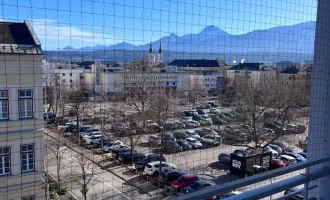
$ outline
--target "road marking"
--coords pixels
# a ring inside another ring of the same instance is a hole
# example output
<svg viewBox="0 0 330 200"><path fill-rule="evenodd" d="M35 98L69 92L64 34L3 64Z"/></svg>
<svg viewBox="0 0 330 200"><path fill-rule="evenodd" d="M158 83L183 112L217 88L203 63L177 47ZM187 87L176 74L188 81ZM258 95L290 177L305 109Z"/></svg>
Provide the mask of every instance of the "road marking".
<svg viewBox="0 0 330 200"><path fill-rule="evenodd" d="M108 186L120 194L126 198L126 199L131 200L131 199L115 188L111 185L100 178L98 176L94 175L93 176ZM63 156L66 157L72 161L77 165L80 165L73 160L73 159L65 155ZM85 170L89 173L92 173L88 170Z"/></svg>

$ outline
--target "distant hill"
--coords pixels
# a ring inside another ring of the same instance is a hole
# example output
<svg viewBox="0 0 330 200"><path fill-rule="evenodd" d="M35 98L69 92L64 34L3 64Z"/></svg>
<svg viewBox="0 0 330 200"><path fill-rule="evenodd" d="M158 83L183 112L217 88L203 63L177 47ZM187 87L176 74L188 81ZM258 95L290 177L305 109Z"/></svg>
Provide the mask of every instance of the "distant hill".
<svg viewBox="0 0 330 200"><path fill-rule="evenodd" d="M279 60L303 61L311 58L313 52L314 46L315 29L316 23L312 21L289 26L280 26L273 28L262 30L256 30L245 34L237 35L232 35L215 26L207 26L199 33L179 36L173 33L156 41L152 42L153 49L156 53L161 42L163 47L165 60L192 58L196 59L201 58L218 58L230 61L244 58L248 61L262 61L262 60L274 62L273 58L277 60L276 55L280 56ZM97 60L109 59L114 60L132 60L137 57L142 57L148 50L150 44L140 45L136 46L129 43L123 42L118 44L109 46L101 45L97 45L93 47L85 47L78 49L68 46L59 51L49 51L45 53L48 58L53 59L57 56L61 59L68 59L70 54L70 59L91 59L91 51L93 51L93 57ZM292 54L293 57L287 57ZM303 60L296 60L301 58Z"/></svg>

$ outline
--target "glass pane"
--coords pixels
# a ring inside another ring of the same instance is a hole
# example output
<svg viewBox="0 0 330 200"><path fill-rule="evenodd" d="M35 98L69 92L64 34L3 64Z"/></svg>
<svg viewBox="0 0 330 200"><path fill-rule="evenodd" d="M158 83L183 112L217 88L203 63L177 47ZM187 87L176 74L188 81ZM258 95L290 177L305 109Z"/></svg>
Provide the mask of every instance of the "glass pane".
<svg viewBox="0 0 330 200"><path fill-rule="evenodd" d="M7 162L9 162L9 156L5 156L7 157L4 157L4 161Z"/></svg>
<svg viewBox="0 0 330 200"><path fill-rule="evenodd" d="M9 173L10 172L9 167L6 167L5 169L5 173Z"/></svg>
<svg viewBox="0 0 330 200"><path fill-rule="evenodd" d="M27 97L31 97L32 95L32 91L30 90L25 92Z"/></svg>
<svg viewBox="0 0 330 200"><path fill-rule="evenodd" d="M27 160L26 159L22 159L22 165L26 165L27 164Z"/></svg>
<svg viewBox="0 0 330 200"><path fill-rule="evenodd" d="M22 169L23 171L27 170L27 165L22 165Z"/></svg>
<svg viewBox="0 0 330 200"><path fill-rule="evenodd" d="M20 90L19 94L21 98L22 97L25 97L25 91L24 90Z"/></svg>
<svg viewBox="0 0 330 200"><path fill-rule="evenodd" d="M31 159L32 158L33 160L34 154L28 154L28 158Z"/></svg>
<svg viewBox="0 0 330 200"><path fill-rule="evenodd" d="M32 110L32 101L33 100L29 99L24 101L26 101L27 110Z"/></svg>
<svg viewBox="0 0 330 200"><path fill-rule="evenodd" d="M1 93L0 97L3 98L7 98L8 96L8 92L6 91L1 91L0 95Z"/></svg>
<svg viewBox="0 0 330 200"><path fill-rule="evenodd" d="M29 164L29 169L32 170L33 168L33 164Z"/></svg>
<svg viewBox="0 0 330 200"><path fill-rule="evenodd" d="M33 150L33 146L35 145L28 145L28 150L32 151Z"/></svg>
<svg viewBox="0 0 330 200"><path fill-rule="evenodd" d="M27 147L28 146L24 145L22 146L21 147L21 151L23 152L27 151ZM24 156L26 155L21 155Z"/></svg>
<svg viewBox="0 0 330 200"><path fill-rule="evenodd" d="M33 163L34 162L33 158L30 158L28 161L29 163Z"/></svg>
<svg viewBox="0 0 330 200"><path fill-rule="evenodd" d="M0 168L0 174L3 174L3 170L4 169Z"/></svg>
<svg viewBox="0 0 330 200"><path fill-rule="evenodd" d="M3 153L8 154L9 152L9 148L7 147L8 148L3 148Z"/></svg>

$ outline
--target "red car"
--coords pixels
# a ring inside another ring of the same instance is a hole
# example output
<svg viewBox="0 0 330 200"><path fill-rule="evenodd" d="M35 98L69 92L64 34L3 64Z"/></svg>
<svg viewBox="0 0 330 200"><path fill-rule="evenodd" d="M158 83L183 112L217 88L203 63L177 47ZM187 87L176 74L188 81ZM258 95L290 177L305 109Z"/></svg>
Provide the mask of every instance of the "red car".
<svg viewBox="0 0 330 200"><path fill-rule="evenodd" d="M283 167L287 165L286 163L279 159L272 159L271 163L271 167L274 169Z"/></svg>
<svg viewBox="0 0 330 200"><path fill-rule="evenodd" d="M174 190L178 191L179 190L182 188L186 187L194 183L195 181L200 180L197 175L191 174L186 174L181 176L176 180L171 183L171 184Z"/></svg>

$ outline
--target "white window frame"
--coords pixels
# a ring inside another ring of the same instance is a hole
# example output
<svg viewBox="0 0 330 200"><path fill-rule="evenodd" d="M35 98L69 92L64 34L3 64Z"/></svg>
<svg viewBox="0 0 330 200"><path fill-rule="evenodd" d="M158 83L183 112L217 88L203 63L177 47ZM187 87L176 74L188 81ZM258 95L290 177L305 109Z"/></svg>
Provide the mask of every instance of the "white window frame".
<svg viewBox="0 0 330 200"><path fill-rule="evenodd" d="M34 144L22 144L21 147L21 171L24 172L34 171L35 169L35 157L34 148ZM23 169L23 161L24 160L26 160L26 167L26 169ZM33 158L32 163L30 161L30 156ZM23 150L23 147L26 147L26 150ZM27 157L23 159L23 155ZM29 166L32 164L32 168Z"/></svg>
<svg viewBox="0 0 330 200"><path fill-rule="evenodd" d="M21 119L28 118L32 118L33 116L33 90L29 89L24 89L26 90L19 90L19 102L19 116ZM31 100L31 110L27 110L29 100L30 102ZM24 111L22 114L21 107L21 103L24 102ZM31 92L31 95L27 95L26 92L29 91ZM25 91L25 95L21 95L21 92ZM28 114L30 111L31 115L28 115Z"/></svg>
<svg viewBox="0 0 330 200"><path fill-rule="evenodd" d="M0 166L1 170L2 168L2 173L0 173L0 175L7 175L11 173L11 154L10 147L0 147L0 159L2 164ZM8 172L5 172L6 167L5 166L5 158L8 157L9 161L9 165L8 170L9 168ZM6 154L4 151L5 148L8 148L8 152Z"/></svg>
<svg viewBox="0 0 330 200"><path fill-rule="evenodd" d="M9 119L9 106L8 95L8 91L6 90L0 90L0 120L4 120ZM6 108L7 106L6 111L7 115L8 116L4 117L3 104L5 101L7 105ZM4 96L3 98L3 94L6 94L5 98Z"/></svg>

